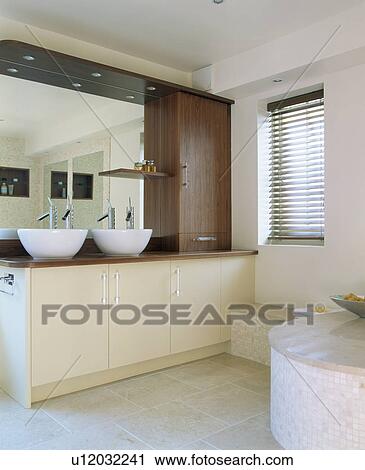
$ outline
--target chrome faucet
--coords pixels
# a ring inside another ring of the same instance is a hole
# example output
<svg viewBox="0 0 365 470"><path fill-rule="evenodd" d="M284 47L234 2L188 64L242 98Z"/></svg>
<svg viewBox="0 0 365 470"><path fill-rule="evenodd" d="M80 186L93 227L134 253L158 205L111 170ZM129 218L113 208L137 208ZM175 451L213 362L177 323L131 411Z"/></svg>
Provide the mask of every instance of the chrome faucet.
<svg viewBox="0 0 365 470"><path fill-rule="evenodd" d="M49 217L49 228L52 229L57 229L58 223L58 210L56 206L52 201L50 197L48 197L49 208L48 212L43 214L37 218L37 221L42 221L48 217Z"/></svg>
<svg viewBox="0 0 365 470"><path fill-rule="evenodd" d="M129 196L129 203L126 209L126 228L129 229L134 229L135 219L135 211L134 206L132 206L131 198Z"/></svg>
<svg viewBox="0 0 365 470"><path fill-rule="evenodd" d="M73 229L74 215L74 207L71 201L69 196L67 196L66 212L65 213L62 218L62 219L65 223L65 228L68 229Z"/></svg>
<svg viewBox="0 0 365 470"><path fill-rule="evenodd" d="M109 199L108 200L108 207L107 212L98 219L97 218L97 222L100 222L106 218L108 218L108 229L115 229L115 208L113 208Z"/></svg>

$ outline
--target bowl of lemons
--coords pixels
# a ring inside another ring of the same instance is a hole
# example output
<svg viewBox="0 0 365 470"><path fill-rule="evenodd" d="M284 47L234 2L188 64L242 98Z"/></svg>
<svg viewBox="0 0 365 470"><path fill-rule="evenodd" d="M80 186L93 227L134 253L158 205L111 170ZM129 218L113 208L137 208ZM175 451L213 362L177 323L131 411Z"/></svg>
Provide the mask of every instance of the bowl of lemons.
<svg viewBox="0 0 365 470"><path fill-rule="evenodd" d="M330 299L342 308L351 312L357 315L362 318L365 318L365 296L359 295L352 293L344 295L339 295L331 296Z"/></svg>

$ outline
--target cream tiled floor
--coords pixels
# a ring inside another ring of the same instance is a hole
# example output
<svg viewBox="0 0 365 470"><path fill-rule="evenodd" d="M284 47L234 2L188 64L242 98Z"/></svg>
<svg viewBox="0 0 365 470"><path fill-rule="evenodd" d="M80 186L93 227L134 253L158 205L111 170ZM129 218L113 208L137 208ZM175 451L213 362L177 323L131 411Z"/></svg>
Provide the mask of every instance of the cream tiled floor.
<svg viewBox="0 0 365 470"><path fill-rule="evenodd" d="M38 409L36 404L32 410L25 410L0 390L0 449L117 449L121 450L148 449L274 449L281 448L271 435L269 427L269 401L270 375L269 368L260 364L226 354L218 356L88 390L49 400Z"/></svg>

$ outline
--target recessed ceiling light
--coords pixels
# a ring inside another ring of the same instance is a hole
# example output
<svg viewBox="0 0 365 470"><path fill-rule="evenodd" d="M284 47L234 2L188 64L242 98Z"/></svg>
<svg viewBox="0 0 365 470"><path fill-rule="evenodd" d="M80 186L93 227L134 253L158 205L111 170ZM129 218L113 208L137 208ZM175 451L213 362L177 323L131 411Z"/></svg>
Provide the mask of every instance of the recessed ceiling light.
<svg viewBox="0 0 365 470"><path fill-rule="evenodd" d="M124 98L131 100L135 99L135 96L133 95L126 95L126 97Z"/></svg>
<svg viewBox="0 0 365 470"><path fill-rule="evenodd" d="M281 83L283 80L284 79L278 78L274 79L273 78L273 83Z"/></svg>
<svg viewBox="0 0 365 470"><path fill-rule="evenodd" d="M223 0L213 0L213 3L216 4L221 4L225 1Z"/></svg>
<svg viewBox="0 0 365 470"><path fill-rule="evenodd" d="M24 59L28 61L32 61L35 60L35 57L34 57L30 55L24 55L23 58Z"/></svg>
<svg viewBox="0 0 365 470"><path fill-rule="evenodd" d="M7 72L12 73L17 73L18 71L18 69L10 67L11 68L7 68Z"/></svg>
<svg viewBox="0 0 365 470"><path fill-rule="evenodd" d="M90 76L96 77L94 78L98 78L102 76L102 74L98 72L94 72L90 74L92 75Z"/></svg>
<svg viewBox="0 0 365 470"><path fill-rule="evenodd" d="M147 86L147 90L151 91L155 91L156 89L156 87L152 86Z"/></svg>
<svg viewBox="0 0 365 470"><path fill-rule="evenodd" d="M72 87L73 86L76 88L80 88L83 86L79 83L72 83Z"/></svg>

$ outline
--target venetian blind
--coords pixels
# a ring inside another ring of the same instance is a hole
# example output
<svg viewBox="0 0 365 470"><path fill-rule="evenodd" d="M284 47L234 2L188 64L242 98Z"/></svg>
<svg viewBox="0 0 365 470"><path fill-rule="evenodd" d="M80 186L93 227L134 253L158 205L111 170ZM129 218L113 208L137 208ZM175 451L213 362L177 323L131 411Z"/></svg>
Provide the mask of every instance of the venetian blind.
<svg viewBox="0 0 365 470"><path fill-rule="evenodd" d="M324 240L324 95L322 90L273 103L268 104L270 133L270 179L269 204L270 208L269 231L269 240L274 243L284 242L288 240Z"/></svg>

